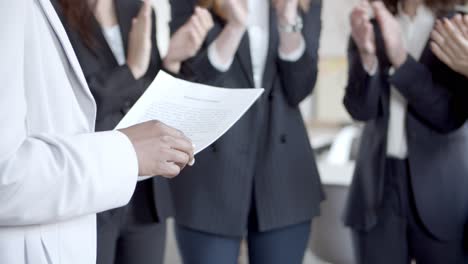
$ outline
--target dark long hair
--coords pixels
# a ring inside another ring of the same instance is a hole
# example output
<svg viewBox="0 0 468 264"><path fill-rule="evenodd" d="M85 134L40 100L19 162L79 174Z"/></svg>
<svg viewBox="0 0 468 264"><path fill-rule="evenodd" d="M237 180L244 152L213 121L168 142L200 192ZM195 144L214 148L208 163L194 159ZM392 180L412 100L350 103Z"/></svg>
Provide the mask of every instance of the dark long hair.
<svg viewBox="0 0 468 264"><path fill-rule="evenodd" d="M79 34L85 45L89 48L95 48L95 43L94 34L92 26L92 17L94 16L93 11L95 9L97 0L58 0L59 3L62 9L62 11L68 25L75 31Z"/></svg>
<svg viewBox="0 0 468 264"><path fill-rule="evenodd" d="M454 9L456 5L462 4L466 1L462 0L423 0L423 3L432 10L435 14L440 15L442 15ZM396 14L398 11L398 3L405 1L403 0L382 0L392 13ZM380 0L375 0L378 1Z"/></svg>

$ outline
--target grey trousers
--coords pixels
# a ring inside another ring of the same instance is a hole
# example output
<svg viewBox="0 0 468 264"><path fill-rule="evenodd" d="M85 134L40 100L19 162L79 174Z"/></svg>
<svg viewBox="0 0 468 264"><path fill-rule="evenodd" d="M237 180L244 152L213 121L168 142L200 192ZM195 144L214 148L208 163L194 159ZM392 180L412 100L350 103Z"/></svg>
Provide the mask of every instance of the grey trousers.
<svg viewBox="0 0 468 264"><path fill-rule="evenodd" d="M102 213L97 215L97 264L164 264L164 259L166 232L166 221L158 223L158 218L154 203L152 181L142 181L137 184L136 191L130 202L127 206Z"/></svg>

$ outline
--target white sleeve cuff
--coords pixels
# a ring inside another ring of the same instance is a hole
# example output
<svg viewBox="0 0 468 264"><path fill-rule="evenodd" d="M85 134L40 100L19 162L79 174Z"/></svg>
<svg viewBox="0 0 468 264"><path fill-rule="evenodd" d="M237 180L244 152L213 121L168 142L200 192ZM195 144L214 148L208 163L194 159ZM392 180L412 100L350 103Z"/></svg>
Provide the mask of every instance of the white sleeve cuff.
<svg viewBox="0 0 468 264"><path fill-rule="evenodd" d="M278 51L279 58L282 60L286 61L293 62L297 61L302 57L306 50L306 44L304 38L305 37L301 37L301 41L298 48L291 52L287 53L281 52L281 50Z"/></svg>
<svg viewBox="0 0 468 264"><path fill-rule="evenodd" d="M225 63L220 60L218 52L216 48L215 42L214 42L209 46L208 51L208 58L213 67L217 69L218 71L223 72L227 72L231 66L234 59L233 57L227 62Z"/></svg>
<svg viewBox="0 0 468 264"><path fill-rule="evenodd" d="M368 65L363 64L363 66L365 70L369 76L373 76L377 73L378 67L378 65L377 58L372 65L371 67L366 66Z"/></svg>

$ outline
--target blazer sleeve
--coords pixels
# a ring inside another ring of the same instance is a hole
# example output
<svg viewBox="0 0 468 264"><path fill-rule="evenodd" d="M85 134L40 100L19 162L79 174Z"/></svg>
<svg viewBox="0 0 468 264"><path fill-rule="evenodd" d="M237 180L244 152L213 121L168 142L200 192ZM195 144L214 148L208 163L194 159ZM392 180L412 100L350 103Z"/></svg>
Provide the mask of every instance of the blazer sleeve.
<svg viewBox="0 0 468 264"><path fill-rule="evenodd" d="M418 62L409 55L406 61L390 78L390 83L394 85L405 97L408 101L408 105L418 116L438 131L442 133L450 132L462 126L466 119L462 117L459 109L460 103L457 103L456 92L465 89L468 85L468 80L450 70L445 71L444 78L451 80L450 82L443 83L439 81L433 76L434 72L430 70L427 66ZM414 81L415 76L417 76L418 81ZM446 85L450 83L450 88ZM445 67L443 64L439 66Z"/></svg>
<svg viewBox="0 0 468 264"><path fill-rule="evenodd" d="M345 91L345 95L343 101L345 107L353 119L364 122L376 119L382 111L381 110L381 72L378 70L372 77L367 73L363 67L359 52L353 40L350 39L348 51L348 62L349 66L348 81Z"/></svg>
<svg viewBox="0 0 468 264"><path fill-rule="evenodd" d="M214 67L211 63L208 56L208 48L217 35L222 29L222 24L217 17L214 17L215 23L215 28L210 31L200 49L194 57L182 63L180 74L182 76L186 79L195 82L207 84L215 84L225 74ZM171 34L175 33L179 28L185 24L192 15L197 4L197 0L170 0L172 13L172 19L170 26Z"/></svg>
<svg viewBox="0 0 468 264"><path fill-rule="evenodd" d="M131 143L122 133L116 132L74 134L70 133L66 134L44 133L32 135L28 133L27 120L28 105L26 99L25 81L27 77L25 73L25 33L28 9L33 8L27 0L18 0L14 1L0 1L0 31L5 37L0 43L0 56L2 60L0 67L0 119L3 129L0 129L0 226L16 226L52 223L98 212L121 206L128 202L136 184L138 168L136 156ZM58 109L55 111L66 111L66 109Z"/></svg>
<svg viewBox="0 0 468 264"><path fill-rule="evenodd" d="M304 25L303 33L306 44L306 50L301 58L294 62L282 60L278 57L278 65L280 78L285 95L290 105L296 106L309 95L311 94L315 86L318 74L318 64L319 56L318 54L322 23L321 20L321 12L322 6L321 1L312 1L311 8L303 15Z"/></svg>

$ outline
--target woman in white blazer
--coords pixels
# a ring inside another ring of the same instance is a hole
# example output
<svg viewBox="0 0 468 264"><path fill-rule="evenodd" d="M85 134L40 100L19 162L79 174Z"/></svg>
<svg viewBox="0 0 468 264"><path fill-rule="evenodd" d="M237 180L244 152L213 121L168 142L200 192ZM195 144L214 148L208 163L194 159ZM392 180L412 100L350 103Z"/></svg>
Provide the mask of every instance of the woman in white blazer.
<svg viewBox="0 0 468 264"><path fill-rule="evenodd" d="M136 184L137 175L163 175L169 177L176 176L184 166L193 159L193 148L191 143L182 133L155 121L142 124L120 131L93 133L94 128L96 107L66 34L49 0L0 0L0 32L2 36L0 43L0 185L0 264L94 264L96 260L96 234L95 213L124 205L128 202ZM148 27L142 21L141 27Z"/></svg>

